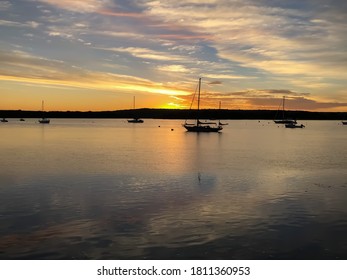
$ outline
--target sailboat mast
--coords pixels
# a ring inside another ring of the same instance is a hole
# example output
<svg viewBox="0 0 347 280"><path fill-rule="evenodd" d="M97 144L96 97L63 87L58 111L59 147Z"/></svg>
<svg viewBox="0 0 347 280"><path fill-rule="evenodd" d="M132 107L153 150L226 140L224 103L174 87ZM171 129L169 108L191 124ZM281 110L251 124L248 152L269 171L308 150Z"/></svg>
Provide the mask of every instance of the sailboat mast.
<svg viewBox="0 0 347 280"><path fill-rule="evenodd" d="M198 91L198 106L197 111L198 109L197 116L197 125L199 125L199 116L200 102L200 98L201 82L201 78L199 78Z"/></svg>

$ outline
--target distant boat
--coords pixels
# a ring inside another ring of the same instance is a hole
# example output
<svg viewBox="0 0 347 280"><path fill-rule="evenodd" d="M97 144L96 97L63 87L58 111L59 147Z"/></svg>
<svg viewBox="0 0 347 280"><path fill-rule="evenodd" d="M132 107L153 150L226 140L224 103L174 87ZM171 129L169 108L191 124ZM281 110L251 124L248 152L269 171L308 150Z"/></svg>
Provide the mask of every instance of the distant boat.
<svg viewBox="0 0 347 280"><path fill-rule="evenodd" d="M135 117L132 119L127 120L129 124L130 123L143 123L144 121L142 119ZM135 95L133 98L133 110L135 110Z"/></svg>
<svg viewBox="0 0 347 280"><path fill-rule="evenodd" d="M4 118L3 119L2 117L1 122L7 122L9 121Z"/></svg>
<svg viewBox="0 0 347 280"><path fill-rule="evenodd" d="M21 118L20 117L20 121L25 121L25 119Z"/></svg>
<svg viewBox="0 0 347 280"><path fill-rule="evenodd" d="M342 121L343 126L344 125L347 125L347 121Z"/></svg>
<svg viewBox="0 0 347 280"><path fill-rule="evenodd" d="M284 127L289 128L303 128L306 127L302 124L299 125L295 123L288 123L284 125L286 126Z"/></svg>
<svg viewBox="0 0 347 280"><path fill-rule="evenodd" d="M214 122L201 122L199 118L200 104L200 98L201 82L201 78L199 78L198 89L198 105L196 118L195 123L188 123L186 121L183 125L189 133L190 132L218 132L222 130L223 128L222 124L218 124ZM193 99L194 101L194 96Z"/></svg>
<svg viewBox="0 0 347 280"><path fill-rule="evenodd" d="M281 111L279 108L277 111L274 121L277 124L296 124L296 120L288 118L285 118L285 97L284 95L281 104L282 102L282 107ZM277 117L280 112L282 113L282 118L277 118Z"/></svg>
<svg viewBox="0 0 347 280"><path fill-rule="evenodd" d="M144 121L143 120L138 118L134 118L134 119L127 120L129 124L130 123L143 123Z"/></svg>
<svg viewBox="0 0 347 280"><path fill-rule="evenodd" d="M222 123L219 119L218 125L222 125L220 126L224 125L228 125L228 123ZM219 112L221 109L221 100L219 103Z"/></svg>
<svg viewBox="0 0 347 280"><path fill-rule="evenodd" d="M49 124L50 122L50 120L44 117L44 101L42 101L42 117L39 121L39 123L44 124Z"/></svg>

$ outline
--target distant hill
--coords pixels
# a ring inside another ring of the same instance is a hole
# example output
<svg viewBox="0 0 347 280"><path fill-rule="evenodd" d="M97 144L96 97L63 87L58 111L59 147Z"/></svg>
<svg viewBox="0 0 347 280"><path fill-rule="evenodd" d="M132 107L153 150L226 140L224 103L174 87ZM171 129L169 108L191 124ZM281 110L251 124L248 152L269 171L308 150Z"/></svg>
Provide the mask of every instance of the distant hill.
<svg viewBox="0 0 347 280"><path fill-rule="evenodd" d="M195 118L196 110L180 109L157 109L141 108L143 109L129 110L101 111L51 111L45 112L45 117L50 118L132 118L135 116L142 118L165 119L186 119ZM249 110L207 109L202 109L199 113L200 119L261 119L270 120L274 119L277 110ZM346 118L347 112L322 112L300 111L286 111L286 117L301 120L341 120ZM41 111L9 110L0 110L0 118L39 118L43 115Z"/></svg>

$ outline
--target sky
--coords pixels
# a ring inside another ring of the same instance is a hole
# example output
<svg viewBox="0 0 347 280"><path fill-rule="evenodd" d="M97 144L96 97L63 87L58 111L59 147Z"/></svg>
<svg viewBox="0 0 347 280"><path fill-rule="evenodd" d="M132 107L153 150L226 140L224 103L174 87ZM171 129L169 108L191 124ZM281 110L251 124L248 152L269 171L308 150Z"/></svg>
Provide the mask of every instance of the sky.
<svg viewBox="0 0 347 280"><path fill-rule="evenodd" d="M0 0L0 110L40 110L43 99L46 111L95 111L129 109L134 107L133 101L135 96L135 108L189 108L200 76L202 78L201 95L201 108L218 108L219 104L225 109L277 109L281 103L282 97L286 96L286 109L317 111L347 111L347 1L331 0L164 0L156 1L130 0Z"/></svg>

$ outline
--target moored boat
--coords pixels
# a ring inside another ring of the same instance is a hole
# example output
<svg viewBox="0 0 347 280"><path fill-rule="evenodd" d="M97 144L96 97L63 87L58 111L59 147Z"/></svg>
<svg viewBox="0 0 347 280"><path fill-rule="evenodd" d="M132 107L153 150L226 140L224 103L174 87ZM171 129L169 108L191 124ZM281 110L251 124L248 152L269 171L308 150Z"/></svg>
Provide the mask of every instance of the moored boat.
<svg viewBox="0 0 347 280"><path fill-rule="evenodd" d="M127 120L129 124L130 123L142 123L145 121L137 117L135 117L132 119ZM135 112L135 95L133 98L133 109Z"/></svg>
<svg viewBox="0 0 347 280"><path fill-rule="evenodd" d="M189 123L185 122L182 127L185 127L188 132L217 132L222 131L223 127L221 123L218 124L214 122L201 122L199 118L200 102L201 81L201 78L199 78L198 89L198 102L197 113L195 123Z"/></svg>
<svg viewBox="0 0 347 280"><path fill-rule="evenodd" d="M44 101L42 101L42 117L39 121L39 123L44 124L49 124L50 122L50 120L46 118L45 119L44 112Z"/></svg>
<svg viewBox="0 0 347 280"><path fill-rule="evenodd" d="M282 105L282 111L281 109L282 114L282 118L277 118L277 116L280 111L280 109L278 109L275 117L274 122L277 124L295 124L297 123L295 119L287 118L285 118L285 97L284 95L281 103Z"/></svg>
<svg viewBox="0 0 347 280"><path fill-rule="evenodd" d="M288 123L284 125L286 126L284 127L289 128L303 128L306 126L302 124L299 125L295 123Z"/></svg>
<svg viewBox="0 0 347 280"><path fill-rule="evenodd" d="M131 119L127 120L129 124L130 123L143 123L144 121L143 120L138 118L133 118L135 119Z"/></svg>

